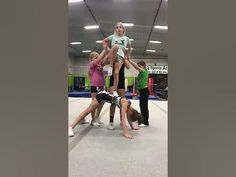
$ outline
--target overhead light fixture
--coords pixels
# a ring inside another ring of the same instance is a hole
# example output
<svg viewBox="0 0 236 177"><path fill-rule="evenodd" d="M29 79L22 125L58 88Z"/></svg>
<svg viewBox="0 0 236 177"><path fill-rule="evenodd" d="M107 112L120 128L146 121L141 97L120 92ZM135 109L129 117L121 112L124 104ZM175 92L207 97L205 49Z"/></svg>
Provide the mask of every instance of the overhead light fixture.
<svg viewBox="0 0 236 177"><path fill-rule="evenodd" d="M82 2L84 0L68 0L69 3Z"/></svg>
<svg viewBox="0 0 236 177"><path fill-rule="evenodd" d="M133 41L135 40L131 38L131 39L128 40Z"/></svg>
<svg viewBox="0 0 236 177"><path fill-rule="evenodd" d="M84 53L88 53L92 51L90 50L84 50L82 52Z"/></svg>
<svg viewBox="0 0 236 177"><path fill-rule="evenodd" d="M96 29L100 27L97 25L92 25L90 26L84 26L85 29Z"/></svg>
<svg viewBox="0 0 236 177"><path fill-rule="evenodd" d="M101 40L97 40L96 43L102 43L104 41Z"/></svg>
<svg viewBox="0 0 236 177"><path fill-rule="evenodd" d="M163 42L159 41L150 41L152 40L148 41L151 43L155 43L159 44Z"/></svg>
<svg viewBox="0 0 236 177"><path fill-rule="evenodd" d="M74 45L81 44L81 42L70 42L71 45Z"/></svg>
<svg viewBox="0 0 236 177"><path fill-rule="evenodd" d="M156 52L156 50L152 50L148 49L145 51L150 52Z"/></svg>
<svg viewBox="0 0 236 177"><path fill-rule="evenodd" d="M134 26L134 24L132 23L123 23L122 22L123 26L128 27Z"/></svg>
<svg viewBox="0 0 236 177"><path fill-rule="evenodd" d="M168 26L163 26L158 25L154 26L156 29L160 29L167 30L168 28Z"/></svg>
<svg viewBox="0 0 236 177"><path fill-rule="evenodd" d="M131 48L132 51L134 48ZM128 48L125 49L128 50Z"/></svg>

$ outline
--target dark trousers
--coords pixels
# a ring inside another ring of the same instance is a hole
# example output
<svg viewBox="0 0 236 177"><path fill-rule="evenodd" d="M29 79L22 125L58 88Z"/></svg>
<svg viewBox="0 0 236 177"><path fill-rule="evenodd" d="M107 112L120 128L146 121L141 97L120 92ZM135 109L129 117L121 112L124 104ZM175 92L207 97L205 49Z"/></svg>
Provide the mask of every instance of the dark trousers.
<svg viewBox="0 0 236 177"><path fill-rule="evenodd" d="M149 95L149 91L148 88L144 88L144 89L139 90L140 94L140 97L139 104L141 112L144 117L144 122L142 122L146 125L149 125L149 120L148 122L149 117L148 102Z"/></svg>

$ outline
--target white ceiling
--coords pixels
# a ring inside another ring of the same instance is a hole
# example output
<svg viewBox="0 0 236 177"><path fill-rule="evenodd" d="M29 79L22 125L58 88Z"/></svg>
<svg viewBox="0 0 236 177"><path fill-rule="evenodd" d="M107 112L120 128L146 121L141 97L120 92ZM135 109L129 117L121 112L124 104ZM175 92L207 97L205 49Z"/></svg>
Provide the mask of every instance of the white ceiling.
<svg viewBox="0 0 236 177"><path fill-rule="evenodd" d="M126 33L127 36L134 39L131 44L134 49L132 52L132 57L139 58L160 59L158 58L167 59L168 54L167 39L167 30L162 30L154 28L155 25L167 26L167 14L168 0L85 0L81 2L69 3L69 42L75 42L79 41L83 43L79 45L69 45L69 54L76 57L87 57L88 53L82 53L82 50L90 50L100 52L102 51L102 43L96 43L97 40L101 40L110 35L113 34L115 23L119 21L126 23L134 23L134 27L126 27L127 32ZM87 25L99 25L99 29L87 30L83 28ZM153 44L149 42L150 40L163 42L160 44ZM153 49L157 51L154 53L147 52L146 49Z"/></svg>

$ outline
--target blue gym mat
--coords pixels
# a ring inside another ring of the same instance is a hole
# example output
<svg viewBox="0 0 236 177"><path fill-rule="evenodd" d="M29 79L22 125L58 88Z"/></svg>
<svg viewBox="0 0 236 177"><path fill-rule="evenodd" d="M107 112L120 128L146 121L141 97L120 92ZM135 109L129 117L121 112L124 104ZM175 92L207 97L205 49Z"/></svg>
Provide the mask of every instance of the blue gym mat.
<svg viewBox="0 0 236 177"><path fill-rule="evenodd" d="M71 97L82 97L89 98L91 97L91 93L89 92L82 92L75 91L71 92L68 92L68 96ZM139 99L139 96L135 96L134 98L130 92L126 92L125 97L129 99ZM151 95L149 95L149 100L161 100L161 98L157 96Z"/></svg>

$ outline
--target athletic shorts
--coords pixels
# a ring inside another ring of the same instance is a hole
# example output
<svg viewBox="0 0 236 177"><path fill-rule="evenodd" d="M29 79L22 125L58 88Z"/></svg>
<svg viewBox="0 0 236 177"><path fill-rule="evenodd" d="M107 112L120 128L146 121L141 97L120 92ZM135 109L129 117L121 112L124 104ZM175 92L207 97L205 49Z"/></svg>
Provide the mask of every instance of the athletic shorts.
<svg viewBox="0 0 236 177"><path fill-rule="evenodd" d="M118 62L122 64L124 63L124 58L118 55L117 54L117 59L116 57L115 62Z"/></svg>
<svg viewBox="0 0 236 177"><path fill-rule="evenodd" d="M91 93L97 93L104 90L104 86L91 86Z"/></svg>
<svg viewBox="0 0 236 177"><path fill-rule="evenodd" d="M106 93L99 93L98 95L97 93L96 100L99 102L97 103L105 102L112 103L114 98L110 95Z"/></svg>

